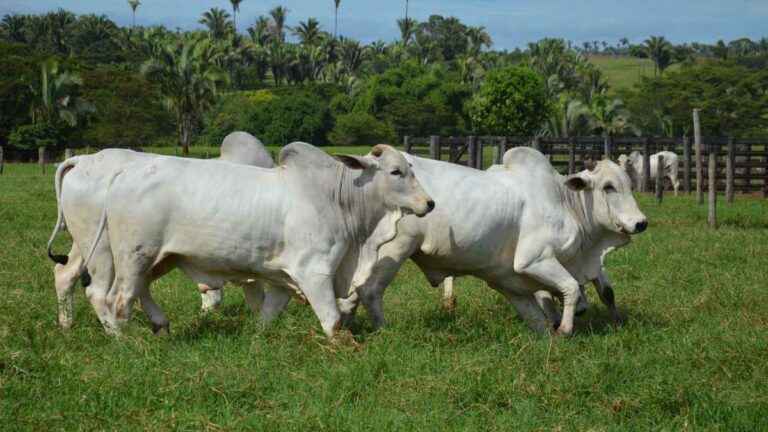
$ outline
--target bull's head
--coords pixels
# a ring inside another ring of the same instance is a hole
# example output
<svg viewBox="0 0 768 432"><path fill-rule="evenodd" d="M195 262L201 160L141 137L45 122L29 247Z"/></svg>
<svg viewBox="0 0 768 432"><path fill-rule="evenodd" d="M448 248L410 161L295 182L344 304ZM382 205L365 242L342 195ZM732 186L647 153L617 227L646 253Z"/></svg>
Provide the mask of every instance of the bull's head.
<svg viewBox="0 0 768 432"><path fill-rule="evenodd" d="M373 147L370 153L365 156L341 155L335 156L349 168L366 170L370 172L374 187L383 199L386 207L392 209L401 209L415 214L420 217L424 216L435 208L435 203L423 189L413 173L410 166L402 154L388 145L380 144Z"/></svg>
<svg viewBox="0 0 768 432"><path fill-rule="evenodd" d="M593 205L591 211L593 220L605 229L622 234L636 234L644 231L648 224L646 216L639 209L631 190L631 181L625 170L615 163L608 160L601 160L593 170L586 170L567 177L565 183L570 189L587 193L591 196Z"/></svg>

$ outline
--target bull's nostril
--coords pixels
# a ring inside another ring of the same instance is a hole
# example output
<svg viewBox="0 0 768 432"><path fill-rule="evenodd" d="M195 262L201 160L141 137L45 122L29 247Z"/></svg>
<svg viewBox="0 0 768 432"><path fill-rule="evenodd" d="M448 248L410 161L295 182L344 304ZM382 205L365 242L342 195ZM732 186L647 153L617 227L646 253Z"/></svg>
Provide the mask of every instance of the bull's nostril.
<svg viewBox="0 0 768 432"><path fill-rule="evenodd" d="M428 202L427 200L427 206L429 211L432 211L435 207L435 202L433 200L429 200Z"/></svg>
<svg viewBox="0 0 768 432"><path fill-rule="evenodd" d="M637 222L635 229L635 232L640 233L646 230L648 225L648 223L647 221Z"/></svg>

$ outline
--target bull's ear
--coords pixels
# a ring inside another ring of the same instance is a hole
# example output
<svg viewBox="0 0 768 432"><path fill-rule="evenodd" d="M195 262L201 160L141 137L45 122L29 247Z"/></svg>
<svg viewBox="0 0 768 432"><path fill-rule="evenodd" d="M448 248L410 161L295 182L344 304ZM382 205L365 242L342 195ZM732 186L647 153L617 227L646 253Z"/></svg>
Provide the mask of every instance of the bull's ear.
<svg viewBox="0 0 768 432"><path fill-rule="evenodd" d="M346 166L351 169L357 169L361 170L373 167L377 164L369 158L359 156L349 155L334 155L335 158Z"/></svg>
<svg viewBox="0 0 768 432"><path fill-rule="evenodd" d="M592 188L592 182L590 178L583 173L577 173L567 177L565 180L565 185L570 189L575 191L579 191Z"/></svg>

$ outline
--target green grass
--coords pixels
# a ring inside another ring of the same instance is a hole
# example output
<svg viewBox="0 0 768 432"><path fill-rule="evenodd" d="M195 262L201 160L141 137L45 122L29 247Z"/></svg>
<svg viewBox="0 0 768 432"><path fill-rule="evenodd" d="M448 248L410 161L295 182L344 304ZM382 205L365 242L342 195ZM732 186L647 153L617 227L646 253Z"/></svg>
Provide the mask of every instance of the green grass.
<svg viewBox="0 0 768 432"><path fill-rule="evenodd" d="M247 310L239 290L229 288L222 311L200 317L197 289L178 271L155 283L153 293L172 321L172 334L166 338L155 338L139 309L120 340L105 336L80 288L77 292L76 326L66 333L57 328L51 264L45 256L45 245L56 216L51 175L41 176L34 165L9 164L0 185L0 430L234 430L685 430L757 431L767 427L768 403L765 388L768 371L768 292L765 273L768 250L768 201L740 196L734 206L719 204L720 230L706 229L706 210L688 197L667 197L660 207L644 196L639 200L652 225L629 246L610 255L606 264L627 324L618 330L609 325L606 309L598 304L578 320L575 337L552 339L531 334L501 297L471 278L457 280L458 309L452 316L439 308L439 296L412 264L406 264L384 298L390 327L374 334L364 312L353 329L360 348L330 346L324 339L309 307L293 303L274 325L262 329ZM57 251L69 250L66 235L57 244Z"/></svg>
<svg viewBox="0 0 768 432"><path fill-rule="evenodd" d="M641 77L646 76L650 77L654 75L654 64L650 59L625 56L616 57L612 56L597 55L589 57L589 61L597 66L604 74L610 86L612 91L630 88L640 81ZM673 65L667 70L675 70L679 65Z"/></svg>

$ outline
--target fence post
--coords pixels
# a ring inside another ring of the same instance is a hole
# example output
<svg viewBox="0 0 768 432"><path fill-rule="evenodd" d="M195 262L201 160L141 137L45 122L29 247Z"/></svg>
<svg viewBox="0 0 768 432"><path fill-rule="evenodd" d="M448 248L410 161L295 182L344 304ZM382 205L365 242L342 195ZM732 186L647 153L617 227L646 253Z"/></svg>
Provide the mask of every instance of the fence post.
<svg viewBox="0 0 768 432"><path fill-rule="evenodd" d="M506 136L498 140L496 147L494 159L494 164L503 164L503 156L506 151L506 144L507 140Z"/></svg>
<svg viewBox="0 0 768 432"><path fill-rule="evenodd" d="M604 138L604 159L608 160L612 160L612 139L610 135L606 134Z"/></svg>
<svg viewBox="0 0 768 432"><path fill-rule="evenodd" d="M702 143L701 131L700 126L699 109L694 109L693 112L694 134L694 138L696 166L696 191L698 204L703 204L703 176Z"/></svg>
<svg viewBox="0 0 768 432"><path fill-rule="evenodd" d="M75 152L74 149L70 148L66 148L64 152L64 160L66 160L70 158L75 156Z"/></svg>
<svg viewBox="0 0 768 432"><path fill-rule="evenodd" d="M477 168L477 140L475 136L469 136L466 138L467 144L468 160L467 167Z"/></svg>
<svg viewBox="0 0 768 432"><path fill-rule="evenodd" d="M38 150L38 162L41 168L41 173L45 175L45 168L46 158L45 147L39 147Z"/></svg>
<svg viewBox="0 0 768 432"><path fill-rule="evenodd" d="M2 175L4 170L4 151L2 146L0 146L0 175Z"/></svg>
<svg viewBox="0 0 768 432"><path fill-rule="evenodd" d="M763 173L764 177L763 184L763 198L768 198L768 145L764 145L763 168Z"/></svg>
<svg viewBox="0 0 768 432"><path fill-rule="evenodd" d="M658 204L661 204L663 200L664 184L663 180L664 178L664 158L662 153L657 158L657 170L655 180L655 196Z"/></svg>
<svg viewBox="0 0 768 432"><path fill-rule="evenodd" d="M650 138L644 138L643 145L643 171L641 174L641 185L640 192L650 192Z"/></svg>
<svg viewBox="0 0 768 432"><path fill-rule="evenodd" d="M576 172L576 142L573 137L569 137L569 154L568 171L569 175Z"/></svg>
<svg viewBox="0 0 768 432"><path fill-rule="evenodd" d="M716 207L717 196L716 173L716 166L717 152L713 145L709 145L708 186L708 225L715 230L717 228Z"/></svg>
<svg viewBox="0 0 768 432"><path fill-rule="evenodd" d="M439 136L430 136L430 158L436 160L440 160L441 157L440 138Z"/></svg>
<svg viewBox="0 0 768 432"><path fill-rule="evenodd" d="M683 139L683 184L684 192L689 195L691 191L691 178L690 174L691 160L691 145L689 137L685 136Z"/></svg>
<svg viewBox="0 0 768 432"><path fill-rule="evenodd" d="M539 136L535 136L532 140L532 148L538 151L542 151L540 149L540 138Z"/></svg>
<svg viewBox="0 0 768 432"><path fill-rule="evenodd" d="M483 140L477 137L476 142L476 153L477 151L476 160L476 164L475 168L482 170L484 166L484 147Z"/></svg>
<svg viewBox="0 0 768 432"><path fill-rule="evenodd" d="M725 191L726 197L726 202L729 204L733 203L734 199L734 164L735 160L734 149L734 139L729 137L727 147L726 170L726 187Z"/></svg>
<svg viewBox="0 0 768 432"><path fill-rule="evenodd" d="M411 153L411 149L410 138L409 136L404 136L403 138L403 142L404 152L409 154Z"/></svg>

